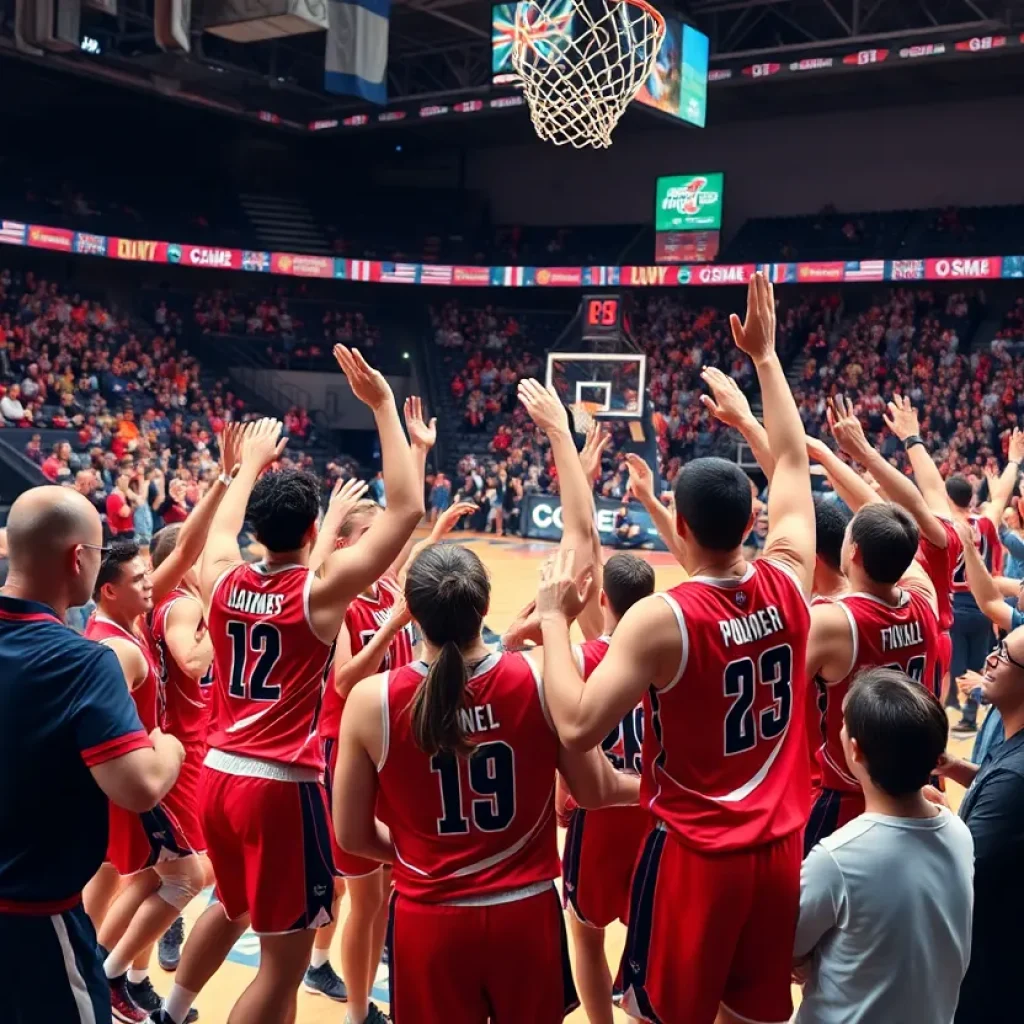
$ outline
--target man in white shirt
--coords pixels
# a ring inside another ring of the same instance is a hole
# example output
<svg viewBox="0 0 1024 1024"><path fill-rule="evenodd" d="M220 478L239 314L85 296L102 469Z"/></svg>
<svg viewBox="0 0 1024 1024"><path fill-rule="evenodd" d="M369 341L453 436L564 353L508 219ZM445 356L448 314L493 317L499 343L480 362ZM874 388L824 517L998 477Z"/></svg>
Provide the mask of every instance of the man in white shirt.
<svg viewBox="0 0 1024 1024"><path fill-rule="evenodd" d="M800 915L794 950L797 973L808 978L796 1024L952 1024L960 985L969 964L973 905L973 841L964 822L925 796L929 777L945 748L949 725L941 707L927 691L899 671L879 667L859 674L844 703L843 745L849 767L863 787L867 810L814 847L802 865Z"/></svg>
<svg viewBox="0 0 1024 1024"><path fill-rule="evenodd" d="M0 401L0 415L7 424L17 424L26 418L26 413L20 398L20 387L15 384L10 386L6 394Z"/></svg>

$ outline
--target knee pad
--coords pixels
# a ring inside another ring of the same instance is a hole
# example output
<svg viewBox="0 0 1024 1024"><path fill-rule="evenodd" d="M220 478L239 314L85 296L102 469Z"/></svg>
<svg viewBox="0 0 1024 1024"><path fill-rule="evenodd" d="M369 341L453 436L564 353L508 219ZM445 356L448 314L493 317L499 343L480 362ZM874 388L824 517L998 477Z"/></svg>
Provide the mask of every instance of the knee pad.
<svg viewBox="0 0 1024 1024"><path fill-rule="evenodd" d="M166 903L181 912L201 891L201 880L197 881L196 873L190 870L187 870L161 876L161 883L156 894Z"/></svg>

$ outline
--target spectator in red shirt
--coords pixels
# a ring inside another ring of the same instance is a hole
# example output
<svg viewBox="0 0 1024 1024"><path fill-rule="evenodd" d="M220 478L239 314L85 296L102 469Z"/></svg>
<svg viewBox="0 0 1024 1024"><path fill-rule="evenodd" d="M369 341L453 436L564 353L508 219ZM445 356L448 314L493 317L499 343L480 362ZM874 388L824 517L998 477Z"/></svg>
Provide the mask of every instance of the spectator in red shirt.
<svg viewBox="0 0 1024 1024"><path fill-rule="evenodd" d="M64 442L58 442L53 445L51 453L42 463L41 470L44 476L52 483L62 482L64 478L70 478L71 472L68 457L71 448Z"/></svg>
<svg viewBox="0 0 1024 1024"><path fill-rule="evenodd" d="M168 484L168 497L156 510L158 515L162 517L165 525L182 522L188 517L189 511L186 502L186 497L188 486L184 480L174 479Z"/></svg>
<svg viewBox="0 0 1024 1024"><path fill-rule="evenodd" d="M122 470L118 475L115 488L106 498L106 513L109 531L112 537L134 537L133 507L135 496L130 490L131 472Z"/></svg>

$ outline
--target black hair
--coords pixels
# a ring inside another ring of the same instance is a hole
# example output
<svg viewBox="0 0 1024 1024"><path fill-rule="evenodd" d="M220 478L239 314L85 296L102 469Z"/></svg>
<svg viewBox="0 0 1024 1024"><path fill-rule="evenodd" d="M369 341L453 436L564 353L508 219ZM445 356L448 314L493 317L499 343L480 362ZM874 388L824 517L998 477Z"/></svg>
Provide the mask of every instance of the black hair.
<svg viewBox="0 0 1024 1024"><path fill-rule="evenodd" d="M246 517L253 529L256 538L268 551L276 553L294 551L301 546L305 535L317 520L320 512L320 483L313 474L293 469L264 473L255 484L248 502Z"/></svg>
<svg viewBox="0 0 1024 1024"><path fill-rule="evenodd" d="M945 486L947 497L958 507L965 510L970 508L973 495L973 488L969 481L962 474L955 474L946 479Z"/></svg>
<svg viewBox="0 0 1024 1024"><path fill-rule="evenodd" d="M604 565L602 588L606 596L609 606L616 617L621 618L636 602L652 594L655 588L655 574L652 566L642 559L632 554L622 552L612 555Z"/></svg>
<svg viewBox="0 0 1024 1024"><path fill-rule="evenodd" d="M170 555L176 547L181 527L180 523L165 526L153 536L151 543L151 558L153 569L158 568Z"/></svg>
<svg viewBox="0 0 1024 1024"><path fill-rule="evenodd" d="M708 457L694 460L686 464L677 478L674 491L677 514L684 520L700 547L714 551L731 551L740 546L749 526L752 510L752 497L749 477L734 463L717 457Z"/></svg>
<svg viewBox="0 0 1024 1024"><path fill-rule="evenodd" d="M841 554L846 530L851 518L849 510L837 501L816 496L814 500L816 533L816 554L830 568L837 572L841 571L842 563Z"/></svg>
<svg viewBox="0 0 1024 1024"><path fill-rule="evenodd" d="M844 705L845 726L850 739L856 741L864 757L866 768L873 783L890 796L899 797L910 795L927 784L948 741L948 719L937 699L923 686L898 669L878 667L861 671L853 681Z"/></svg>
<svg viewBox="0 0 1024 1024"><path fill-rule="evenodd" d="M902 578L917 553L920 536L917 524L907 511L898 505L890 503L876 503L862 507L851 522L851 538L860 550L864 569L870 579L879 584L895 584Z"/></svg>
<svg viewBox="0 0 1024 1024"><path fill-rule="evenodd" d="M133 540L115 540L102 558L93 593L94 600L98 600L103 586L109 583L113 583L119 580L123 566L139 556L139 545Z"/></svg>
<svg viewBox="0 0 1024 1024"><path fill-rule="evenodd" d="M490 582L483 564L475 553L461 546L442 544L428 547L419 554L410 567L406 578L405 595L409 610L428 641L440 650L412 701L412 728L416 743L425 754L447 753L468 754L473 750L460 712L463 708L468 675L461 651L479 636L490 599Z"/></svg>

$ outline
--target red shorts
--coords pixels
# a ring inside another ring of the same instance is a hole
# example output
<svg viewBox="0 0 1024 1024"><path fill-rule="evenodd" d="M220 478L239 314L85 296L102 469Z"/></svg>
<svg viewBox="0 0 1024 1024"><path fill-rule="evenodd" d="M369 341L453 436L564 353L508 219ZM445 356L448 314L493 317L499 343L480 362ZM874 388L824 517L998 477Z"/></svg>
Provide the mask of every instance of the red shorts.
<svg viewBox="0 0 1024 1024"><path fill-rule="evenodd" d="M865 800L862 792L823 788L817 791L804 836L804 855L806 856L816 844L865 811Z"/></svg>
<svg viewBox="0 0 1024 1024"><path fill-rule="evenodd" d="M482 1024L487 1021L556 1024L579 1005L571 972L563 913L553 885L538 894L509 902L477 906L460 906L421 903L395 893L391 901L388 940L390 975L389 1009L395 1024Z"/></svg>
<svg viewBox="0 0 1024 1024"><path fill-rule="evenodd" d="M630 887L634 868L651 823L650 815L643 807L631 806L589 811L578 808L571 813L563 856L563 900L582 923L604 929L615 920L628 921Z"/></svg>
<svg viewBox="0 0 1024 1024"><path fill-rule="evenodd" d="M788 1022L792 1011L790 988L793 947L799 911L802 838L798 831L777 841L745 850L707 855L690 848L659 823L647 836L634 876L628 932L617 985L624 992L622 1009L635 1016L668 1024L714 1024L721 1003L735 1016L764 1024Z"/></svg>
<svg viewBox="0 0 1024 1024"><path fill-rule="evenodd" d="M294 782L227 774L204 765L200 781L201 819L216 880L216 894L230 920L249 914L253 931L259 934L282 934L329 924L334 888L334 873L331 855L329 818L324 787L318 782Z"/></svg>
<svg viewBox="0 0 1024 1024"><path fill-rule="evenodd" d="M331 818L331 841L334 863L337 873L346 878L358 878L372 874L382 867L380 863L345 852L336 841L333 826L333 818ZM332 738L324 738L323 743L326 764L325 773L325 782L329 808L333 808L333 777L336 758L337 741Z"/></svg>
<svg viewBox="0 0 1024 1024"><path fill-rule="evenodd" d="M106 858L122 876L130 876L154 866L159 862L190 855L194 852L184 830L167 803L162 802L150 811L141 814L129 811L111 803L109 815L109 837Z"/></svg>
<svg viewBox="0 0 1024 1024"><path fill-rule="evenodd" d="M206 744L186 746L186 756L176 783L164 800L165 805L178 821L191 848L197 852L205 852L206 843L199 811L199 785L202 766L206 753Z"/></svg>

